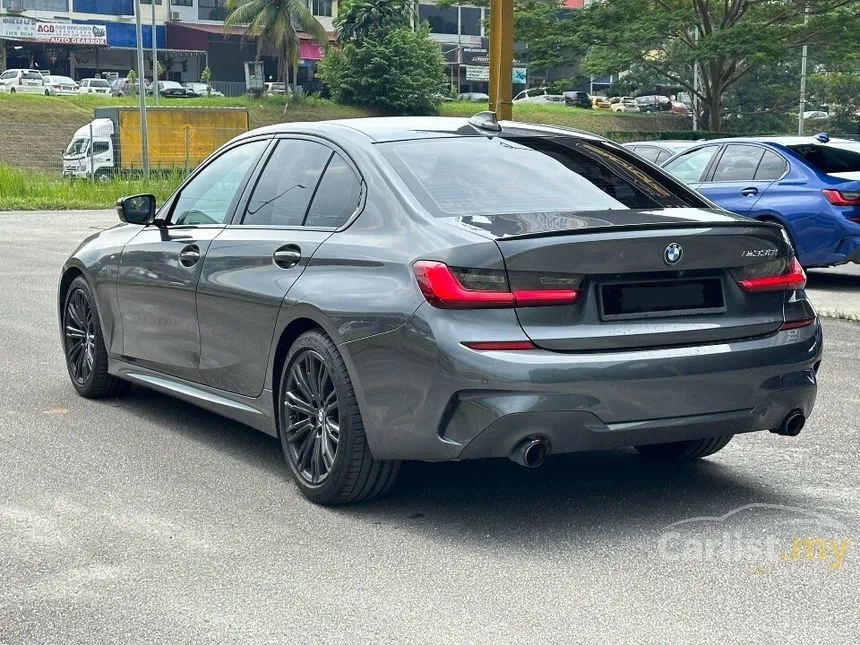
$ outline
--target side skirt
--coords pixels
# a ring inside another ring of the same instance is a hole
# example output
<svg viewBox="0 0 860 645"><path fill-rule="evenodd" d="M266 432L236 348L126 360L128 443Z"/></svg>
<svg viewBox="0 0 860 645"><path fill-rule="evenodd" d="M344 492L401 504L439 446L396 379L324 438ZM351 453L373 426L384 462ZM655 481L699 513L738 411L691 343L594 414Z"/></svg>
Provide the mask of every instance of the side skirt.
<svg viewBox="0 0 860 645"><path fill-rule="evenodd" d="M202 385L164 374L114 358L109 358L108 370L110 374L128 381L169 395L249 426L272 436L277 436L274 414L272 391L264 389L261 395L255 398L247 397Z"/></svg>

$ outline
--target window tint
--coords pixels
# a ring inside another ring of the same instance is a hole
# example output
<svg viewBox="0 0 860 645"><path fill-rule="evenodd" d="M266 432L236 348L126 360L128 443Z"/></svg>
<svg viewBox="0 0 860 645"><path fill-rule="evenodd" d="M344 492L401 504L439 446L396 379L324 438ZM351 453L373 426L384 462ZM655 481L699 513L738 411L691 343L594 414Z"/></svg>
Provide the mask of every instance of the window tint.
<svg viewBox="0 0 860 645"><path fill-rule="evenodd" d="M781 178L788 166L781 156L771 151L766 150L755 175L755 180L775 180Z"/></svg>
<svg viewBox="0 0 860 645"><path fill-rule="evenodd" d="M241 145L224 153L209 164L184 187L174 206L171 224L220 224L225 222L231 210L231 206L253 164L266 147L269 141L256 141Z"/></svg>
<svg viewBox="0 0 860 645"><path fill-rule="evenodd" d="M672 153L660 150L655 163L660 164L664 163L667 160L672 156Z"/></svg>
<svg viewBox="0 0 860 645"><path fill-rule="evenodd" d="M717 148L716 146L710 146L689 152L677 158L666 166L666 170L679 179L687 183L695 183L700 181L701 177Z"/></svg>
<svg viewBox="0 0 860 645"><path fill-rule="evenodd" d="M15 77L16 76L16 72L11 71L7 71L0 75L0 80L7 80Z"/></svg>
<svg viewBox="0 0 860 645"><path fill-rule="evenodd" d="M635 148L635 152L645 159L649 161L656 162L657 159L660 152L658 148L651 146L638 146Z"/></svg>
<svg viewBox="0 0 860 645"><path fill-rule="evenodd" d="M95 142L93 145L93 154L99 154L103 153L108 152L109 148L109 144L106 142Z"/></svg>
<svg viewBox="0 0 860 645"><path fill-rule="evenodd" d="M340 155L335 154L330 161L317 190L305 222L305 226L332 227L341 227L355 211L360 197L360 183L354 172Z"/></svg>
<svg viewBox="0 0 860 645"><path fill-rule="evenodd" d="M716 182L727 181L734 181L753 180L759 163L765 150L754 146L740 145L728 145L722 155L716 167L712 181Z"/></svg>
<svg viewBox="0 0 860 645"><path fill-rule="evenodd" d="M799 155L810 165L819 171L825 173L856 172L860 171L860 143L833 142L828 145L808 144L789 146L795 153Z"/></svg>
<svg viewBox="0 0 860 645"><path fill-rule="evenodd" d="M631 153L598 141L586 141L571 137L517 137L509 138L461 137L454 138L408 141L380 145L380 149L422 205L435 216L486 216L513 213L531 213L578 212L692 205L704 205L692 195L669 182Z"/></svg>
<svg viewBox="0 0 860 645"><path fill-rule="evenodd" d="M42 75L38 72L28 72L24 74L24 78L27 80L35 80L42 81L43 79Z"/></svg>
<svg viewBox="0 0 860 645"><path fill-rule="evenodd" d="M279 142L262 173L249 202L243 223L249 225L301 226L320 177L333 151L323 145L312 141L293 139L286 139Z"/></svg>

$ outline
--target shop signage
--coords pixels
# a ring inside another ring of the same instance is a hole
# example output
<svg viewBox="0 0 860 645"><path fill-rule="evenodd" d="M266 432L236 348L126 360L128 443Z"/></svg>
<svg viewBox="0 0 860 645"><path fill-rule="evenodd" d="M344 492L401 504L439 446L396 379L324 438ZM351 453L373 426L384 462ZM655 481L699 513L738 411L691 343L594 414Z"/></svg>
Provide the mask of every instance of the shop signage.
<svg viewBox="0 0 860 645"><path fill-rule="evenodd" d="M107 30L105 25L78 24L49 22L41 22L21 17L0 15L0 38L10 40L29 41L47 44L82 45L107 46Z"/></svg>
<svg viewBox="0 0 860 645"><path fill-rule="evenodd" d="M489 67L483 66L465 66L465 80L469 81L484 82L489 82ZM527 80L527 68L512 68L512 82L515 84L525 84Z"/></svg>

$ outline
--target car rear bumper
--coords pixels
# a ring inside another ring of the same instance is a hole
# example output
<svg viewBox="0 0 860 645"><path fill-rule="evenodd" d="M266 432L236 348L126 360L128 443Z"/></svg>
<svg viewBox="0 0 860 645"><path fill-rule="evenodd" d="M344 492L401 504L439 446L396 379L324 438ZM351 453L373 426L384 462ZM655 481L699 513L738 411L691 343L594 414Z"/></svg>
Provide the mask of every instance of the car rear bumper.
<svg viewBox="0 0 860 645"><path fill-rule="evenodd" d="M569 354L537 349L522 351L474 351L459 344L474 331L493 327L492 319L512 312L495 311L469 312L474 324L423 304L408 323L394 331L344 344L344 354L353 377L370 447L377 459L451 460L507 456L523 438L539 435L549 441L552 453L608 449L778 428L788 414L798 408L809 417L815 401L817 386L816 371L823 352L821 328L818 321L803 328L778 332L765 337L704 345L629 351Z"/></svg>

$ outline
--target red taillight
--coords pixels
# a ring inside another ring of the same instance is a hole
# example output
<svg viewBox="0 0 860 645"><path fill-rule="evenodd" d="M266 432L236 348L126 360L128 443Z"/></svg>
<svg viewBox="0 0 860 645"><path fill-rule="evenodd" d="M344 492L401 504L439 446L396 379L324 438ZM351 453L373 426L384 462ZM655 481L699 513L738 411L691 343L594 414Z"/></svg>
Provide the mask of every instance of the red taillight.
<svg viewBox="0 0 860 645"><path fill-rule="evenodd" d="M787 330L796 329L808 326L812 324L816 320L813 318L805 319L793 321L788 321L783 323L780 330Z"/></svg>
<svg viewBox="0 0 860 645"><path fill-rule="evenodd" d="M504 289L493 287L491 279L477 272L475 283L483 282L483 286L489 285L489 288L473 289L465 287L454 271L444 263L431 261L418 261L412 267L420 288L427 301L439 308L503 308L569 304L576 302L579 297L579 291L574 289L518 290L508 290L506 280L503 273L498 285Z"/></svg>
<svg viewBox="0 0 860 645"><path fill-rule="evenodd" d="M743 291L748 292L787 291L802 289L804 288L806 284L806 274L796 258L792 258L789 264L787 271L779 275L757 277L738 280L738 284Z"/></svg>
<svg viewBox="0 0 860 645"><path fill-rule="evenodd" d="M481 351L504 351L527 350L537 349L531 341L483 341L481 342L464 342L463 345L471 349Z"/></svg>
<svg viewBox="0 0 860 645"><path fill-rule="evenodd" d="M860 206L860 191L843 191L832 189L826 189L822 191L827 199L832 205L839 206Z"/></svg>

